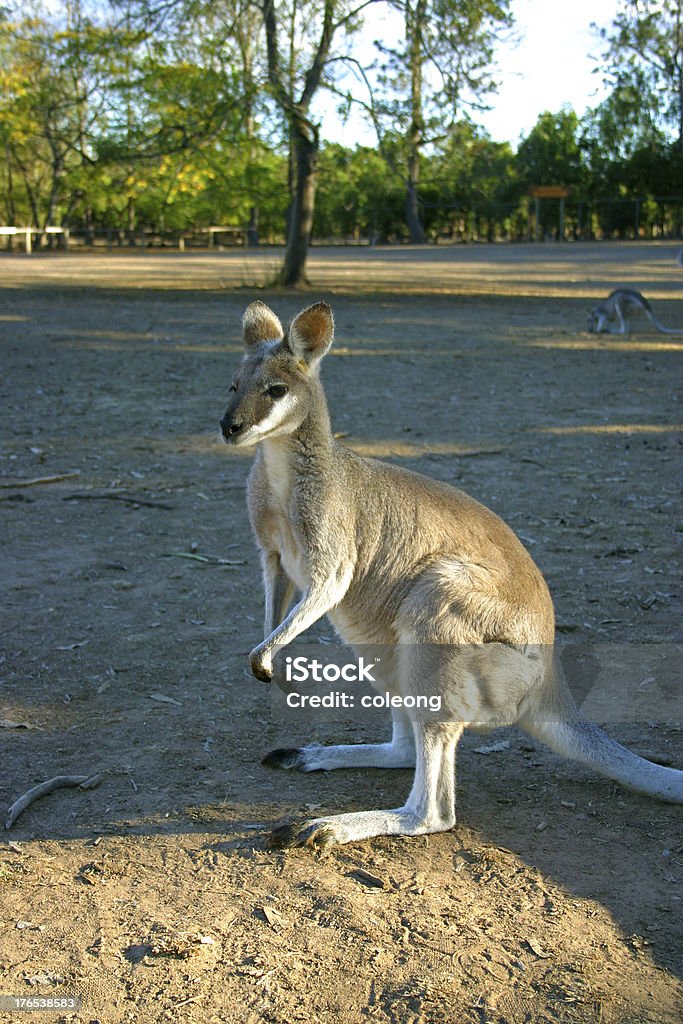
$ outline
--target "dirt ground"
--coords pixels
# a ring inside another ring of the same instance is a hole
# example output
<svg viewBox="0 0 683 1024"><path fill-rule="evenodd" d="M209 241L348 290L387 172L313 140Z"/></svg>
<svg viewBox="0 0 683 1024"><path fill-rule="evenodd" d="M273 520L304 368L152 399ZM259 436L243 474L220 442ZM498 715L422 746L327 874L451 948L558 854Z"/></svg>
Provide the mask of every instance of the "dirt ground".
<svg viewBox="0 0 683 1024"><path fill-rule="evenodd" d="M325 297L335 308L338 341L323 370L335 428L350 446L457 484L494 509L519 533L549 580L564 645L631 645L680 670L680 592L681 368L683 337L661 336L640 322L631 338L596 338L584 332L587 299L622 283L645 291L665 324L683 326L683 274L673 245L569 246L315 252L310 293L293 295L258 289L278 254L0 256L1 409L0 514L3 598L0 710L0 805L3 809L34 784L61 774L103 775L96 789L60 789L32 804L0 839L0 996L82 998L82 1007L38 1013L49 1020L250 1024L306 1022L672 1024L681 1020L681 809L635 796L550 753L516 730L464 738L458 761L458 823L451 833L419 838L383 838L336 848L321 858L308 850L269 852L264 841L270 826L292 817L402 804L412 781L410 771L275 772L259 764L267 750L297 742L384 739L382 723L282 721L272 710L267 687L250 677L246 655L261 636L260 568L247 523L243 488L251 460L226 450L215 438L232 370L239 358L241 311L255 296L268 300L284 321L309 301ZM598 703L610 734L647 757L683 768L681 716L648 702L648 678L637 678L638 713ZM5 1006L0 1021L26 1019ZM324 621L311 634L332 632Z"/></svg>

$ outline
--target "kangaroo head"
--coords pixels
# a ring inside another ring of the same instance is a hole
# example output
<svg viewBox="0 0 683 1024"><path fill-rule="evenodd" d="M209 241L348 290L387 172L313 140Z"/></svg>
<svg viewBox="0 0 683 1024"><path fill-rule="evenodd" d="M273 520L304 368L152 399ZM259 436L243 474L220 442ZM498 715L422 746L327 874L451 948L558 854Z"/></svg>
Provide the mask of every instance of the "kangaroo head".
<svg viewBox="0 0 683 1024"><path fill-rule="evenodd" d="M590 333L602 333L606 322L610 319L607 309L603 306L597 306L588 313L587 318L587 331Z"/></svg>
<svg viewBox="0 0 683 1024"><path fill-rule="evenodd" d="M263 302L257 301L248 305L243 318L243 330L246 353L230 387L230 401L220 425L225 442L235 446L250 446L268 437L292 433L301 425L319 388L318 365L332 343L334 330L331 308L324 302L317 303L298 313L286 333L277 317Z"/></svg>

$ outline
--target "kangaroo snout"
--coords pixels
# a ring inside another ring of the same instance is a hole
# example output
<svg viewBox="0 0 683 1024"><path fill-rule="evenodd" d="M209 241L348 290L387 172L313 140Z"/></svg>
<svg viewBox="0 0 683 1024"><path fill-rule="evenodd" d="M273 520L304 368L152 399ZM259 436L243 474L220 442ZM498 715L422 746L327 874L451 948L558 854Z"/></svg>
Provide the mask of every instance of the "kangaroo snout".
<svg viewBox="0 0 683 1024"><path fill-rule="evenodd" d="M221 431L223 436L226 441L233 439L240 434L244 426L244 422L241 420L237 420L226 415L220 422Z"/></svg>

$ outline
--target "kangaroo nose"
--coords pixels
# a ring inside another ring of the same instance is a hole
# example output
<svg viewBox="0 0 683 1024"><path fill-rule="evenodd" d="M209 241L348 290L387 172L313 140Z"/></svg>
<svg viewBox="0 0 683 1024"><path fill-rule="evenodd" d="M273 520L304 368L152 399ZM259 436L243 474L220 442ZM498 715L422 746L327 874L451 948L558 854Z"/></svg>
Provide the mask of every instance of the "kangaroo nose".
<svg viewBox="0 0 683 1024"><path fill-rule="evenodd" d="M221 420L220 424L223 436L227 439L227 438L235 436L243 429L243 422L225 418Z"/></svg>

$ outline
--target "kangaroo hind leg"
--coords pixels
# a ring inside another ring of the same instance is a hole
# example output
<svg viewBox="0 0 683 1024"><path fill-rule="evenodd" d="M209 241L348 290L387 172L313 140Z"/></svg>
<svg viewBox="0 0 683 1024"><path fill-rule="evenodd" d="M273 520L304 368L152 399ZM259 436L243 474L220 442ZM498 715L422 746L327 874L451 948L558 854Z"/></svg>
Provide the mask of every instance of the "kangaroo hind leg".
<svg viewBox="0 0 683 1024"><path fill-rule="evenodd" d="M416 752L416 767L413 785L406 803L400 808L352 812L309 820L302 823L288 824L275 830L270 836L270 846L276 848L308 845L320 847L336 843L342 844L382 835L415 835L444 831L453 827L455 820L455 750L463 729L463 724L413 721Z"/></svg>
<svg viewBox="0 0 683 1024"><path fill-rule="evenodd" d="M415 766L415 748L412 728L408 717L397 709L392 709L393 722L392 739L386 743L327 745L311 744L298 748L280 748L272 751L263 758L262 763L268 767L299 770L305 772L343 768L410 768Z"/></svg>

